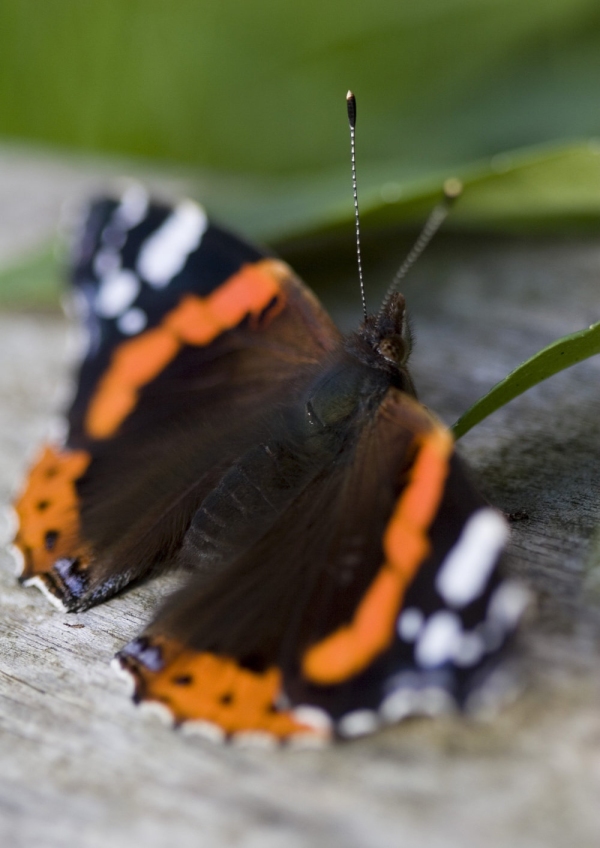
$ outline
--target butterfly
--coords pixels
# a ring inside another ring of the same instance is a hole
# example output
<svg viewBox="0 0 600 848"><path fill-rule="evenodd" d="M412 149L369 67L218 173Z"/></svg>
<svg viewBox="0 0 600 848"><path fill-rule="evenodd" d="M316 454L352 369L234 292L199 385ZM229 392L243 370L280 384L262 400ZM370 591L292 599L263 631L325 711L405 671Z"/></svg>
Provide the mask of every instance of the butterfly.
<svg viewBox="0 0 600 848"><path fill-rule="evenodd" d="M411 344L404 298L395 292L355 331L342 336L315 296L286 264L210 221L202 207L189 200L170 206L152 202L141 186L132 186L118 199L101 198L91 204L78 233L72 264L73 301L88 337L64 442L44 447L15 505L20 525L14 542L21 559L21 583L38 587L61 609L79 612L160 571L174 568L187 574L183 587L164 600L144 632L118 652L115 663L134 683L135 701L157 705L174 723L214 739L317 744L329 738L357 736L416 713L429 714L484 702L527 601L523 587L501 575L501 562L508 535L506 520L477 493L454 449L451 433L419 402L407 366Z"/></svg>

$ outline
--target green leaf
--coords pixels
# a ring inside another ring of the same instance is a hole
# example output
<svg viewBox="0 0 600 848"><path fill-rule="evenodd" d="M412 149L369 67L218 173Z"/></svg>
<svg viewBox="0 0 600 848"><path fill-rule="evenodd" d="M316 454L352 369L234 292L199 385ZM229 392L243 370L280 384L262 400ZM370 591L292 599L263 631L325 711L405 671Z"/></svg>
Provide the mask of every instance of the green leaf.
<svg viewBox="0 0 600 848"><path fill-rule="evenodd" d="M472 406L452 427L455 438L459 439L473 427L508 402L549 377L567 368L600 352L600 321L585 330L560 338L523 363L497 384L483 397Z"/></svg>
<svg viewBox="0 0 600 848"><path fill-rule="evenodd" d="M170 0L4 0L0 5L0 134L6 138L34 140L79 150L145 157L194 167L202 193L221 216L240 224L249 235L280 239L347 221L351 216L345 92L350 84L357 94L359 191L366 214L365 225L415 219L445 177L456 173L474 178L454 221L469 226L499 226L598 217L599 180L596 154L586 153L585 140L600 135L597 82L600 77L600 8L595 0L355 0L347 7L318 0L304 0L301 8L275 0ZM532 167L525 173L516 156L514 169L505 151L535 149ZM541 148L554 145L556 154Z"/></svg>
<svg viewBox="0 0 600 848"><path fill-rule="evenodd" d="M55 308L58 304L60 291L62 287L57 245L53 243L47 245L42 249L24 258L19 262L0 271L0 308L34 308L38 309Z"/></svg>
<svg viewBox="0 0 600 848"><path fill-rule="evenodd" d="M600 144L593 142L565 146L534 148L508 152L486 161L455 170L452 175L461 178L465 190L454 207L445 227L470 230L537 231L545 230L564 231L571 228L597 230L600 222ZM288 180L266 192L256 185L253 197L226 193L213 197L200 186L198 194L223 216L254 237L274 240L289 239L317 232L334 234L348 228L353 214L351 194L348 175L344 173L335 178L323 174L320 179ZM404 225L412 226L422 221L441 196L441 187L448 173L440 171L420 180L403 180L393 163L361 172L360 193L361 220L364 228L377 228Z"/></svg>

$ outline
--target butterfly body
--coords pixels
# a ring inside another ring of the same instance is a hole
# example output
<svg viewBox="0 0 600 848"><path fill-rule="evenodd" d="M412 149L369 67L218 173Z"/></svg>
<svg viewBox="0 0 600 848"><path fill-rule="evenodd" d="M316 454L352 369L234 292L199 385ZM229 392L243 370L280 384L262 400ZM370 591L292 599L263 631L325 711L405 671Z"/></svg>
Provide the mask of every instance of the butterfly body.
<svg viewBox="0 0 600 848"><path fill-rule="evenodd" d="M342 337L316 299L286 266L209 222L202 208L186 202L173 209L151 204L139 190L118 200L93 204L77 244L73 278L90 339L70 417L66 444L46 448L16 506L21 521L16 543L24 559L22 583L36 585L67 610L82 610L164 567L187 571L187 584L164 602L145 632L118 654L118 666L134 678L137 700L162 704L175 722L219 738L251 733L286 740L357 734L409 714L468 704L492 675L524 607L523 591L500 575L499 562L506 539L505 522L472 488L444 427L418 402L407 364L411 344L403 297L395 294L355 332Z"/></svg>

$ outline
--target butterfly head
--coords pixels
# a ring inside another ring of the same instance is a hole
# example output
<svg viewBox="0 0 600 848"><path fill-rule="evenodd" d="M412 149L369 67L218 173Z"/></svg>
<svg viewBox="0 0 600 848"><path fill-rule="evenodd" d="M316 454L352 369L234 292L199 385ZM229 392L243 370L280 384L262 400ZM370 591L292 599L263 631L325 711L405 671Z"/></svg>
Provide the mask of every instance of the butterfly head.
<svg viewBox="0 0 600 848"><path fill-rule="evenodd" d="M405 368L412 348L412 334L407 314L405 299L401 293L394 292L379 314L375 319L372 334L372 343L375 350L384 360L399 369Z"/></svg>
<svg viewBox="0 0 600 848"><path fill-rule="evenodd" d="M359 329L347 337L346 344L347 351L369 369L371 379L380 380L387 386L392 385L416 397L414 386L407 367L412 347L412 334L404 296L395 291L388 299L378 314L368 316Z"/></svg>
<svg viewBox="0 0 600 848"><path fill-rule="evenodd" d="M391 384L414 396L416 391L406 368L412 345L412 338L404 296L395 292L378 315L368 317L357 331L346 337L344 355L334 357L329 368L323 370L307 392L305 403L306 419L313 432L329 432L347 422L362 405L375 403Z"/></svg>

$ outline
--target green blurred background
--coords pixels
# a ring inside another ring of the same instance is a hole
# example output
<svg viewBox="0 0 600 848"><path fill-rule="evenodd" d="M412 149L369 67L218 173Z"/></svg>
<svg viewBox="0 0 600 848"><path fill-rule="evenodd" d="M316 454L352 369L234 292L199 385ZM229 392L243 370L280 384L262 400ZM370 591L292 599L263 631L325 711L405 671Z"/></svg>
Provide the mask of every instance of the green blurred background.
<svg viewBox="0 0 600 848"><path fill-rule="evenodd" d="M252 236L278 245L346 229L352 216L345 92L350 86L357 94L359 190L365 230L417 222L435 199L445 176L459 175L467 186L449 226L504 231L596 229L600 218L600 3L595 0L359 0L344 3L310 0L297 4L258 0L5 0L0 4L0 144L45 146L55 151L132 160L181 176L212 213ZM47 266L44 252L18 269L35 281ZM0 280L0 292L15 291L13 271Z"/></svg>

